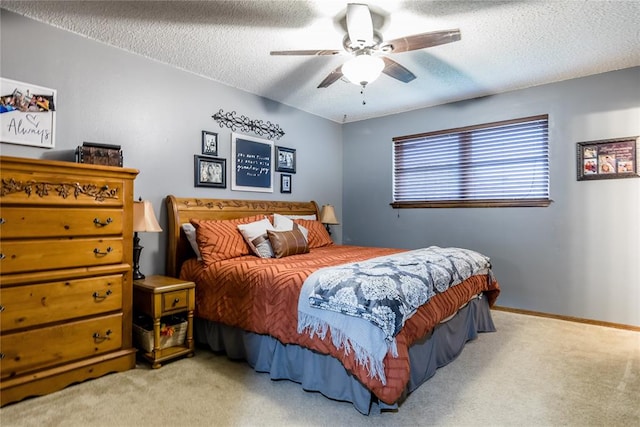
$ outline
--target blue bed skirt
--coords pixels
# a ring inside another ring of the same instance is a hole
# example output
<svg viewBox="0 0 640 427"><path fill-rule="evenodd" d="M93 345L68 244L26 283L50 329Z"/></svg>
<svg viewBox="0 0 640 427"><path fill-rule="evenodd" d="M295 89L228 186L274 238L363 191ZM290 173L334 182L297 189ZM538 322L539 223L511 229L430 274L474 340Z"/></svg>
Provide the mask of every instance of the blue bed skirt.
<svg viewBox="0 0 640 427"><path fill-rule="evenodd" d="M296 345L285 345L272 337L244 331L240 329L196 318L194 322L194 336L197 344L209 347L213 351L226 353L228 358L246 360L255 371L269 373L272 380L287 379L301 384L304 390L320 392L327 397L335 400L351 402L358 411L366 415L373 411L397 409L399 404L414 390L435 374L436 370L454 360L462 351L467 341L477 338L478 332L494 332L495 328L488 303L485 297L473 299L450 320L435 327L431 334L414 344L409 351L411 370L410 380L404 394L400 400L391 406L380 401L353 376L345 370L341 363L335 357L320 354Z"/></svg>

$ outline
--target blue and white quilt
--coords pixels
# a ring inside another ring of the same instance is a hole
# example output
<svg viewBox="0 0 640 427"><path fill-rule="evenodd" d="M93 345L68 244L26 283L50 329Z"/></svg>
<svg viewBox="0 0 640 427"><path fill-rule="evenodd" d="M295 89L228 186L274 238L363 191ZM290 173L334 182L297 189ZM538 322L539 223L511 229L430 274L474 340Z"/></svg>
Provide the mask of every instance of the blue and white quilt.
<svg viewBox="0 0 640 427"><path fill-rule="evenodd" d="M488 272L491 266L489 258L473 250L457 248L442 248L434 246L319 270L308 277L303 286L299 302L298 333L306 331L312 336L317 333L322 338L330 329L334 345L348 353L354 351L359 363L369 367L370 375L380 377L385 384L383 360L388 351L397 356L395 337L405 323L418 309L437 293L441 293L474 275Z"/></svg>

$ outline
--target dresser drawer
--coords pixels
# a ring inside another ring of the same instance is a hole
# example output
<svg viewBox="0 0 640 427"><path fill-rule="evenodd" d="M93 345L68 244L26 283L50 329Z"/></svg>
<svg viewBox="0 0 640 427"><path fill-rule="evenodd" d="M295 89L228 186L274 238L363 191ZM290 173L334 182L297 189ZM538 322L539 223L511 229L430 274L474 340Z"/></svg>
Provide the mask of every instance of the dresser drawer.
<svg viewBox="0 0 640 427"><path fill-rule="evenodd" d="M32 271L112 264L123 262L123 238L115 238L90 239L86 238L74 239L33 240L19 241L2 241L0 248L0 271L4 274Z"/></svg>
<svg viewBox="0 0 640 427"><path fill-rule="evenodd" d="M123 275L114 275L61 281L0 289L0 302L2 309L0 313L0 331L4 332L34 326L114 311L121 310L122 306L122 289Z"/></svg>
<svg viewBox="0 0 640 427"><path fill-rule="evenodd" d="M183 311L188 308L188 289L164 293L162 295L162 314L169 313L179 310Z"/></svg>
<svg viewBox="0 0 640 427"><path fill-rule="evenodd" d="M62 175L44 172L36 172L10 171L2 171L2 196L0 200L4 204L19 204L25 206L64 205L69 207L87 205L119 207L124 205L124 194L125 182L121 179L66 175Z"/></svg>
<svg viewBox="0 0 640 427"><path fill-rule="evenodd" d="M52 237L102 235L118 235L123 233L123 211L119 209L43 208L3 207L0 216L0 232L3 239L40 237L38 238Z"/></svg>
<svg viewBox="0 0 640 427"><path fill-rule="evenodd" d="M0 376L4 379L36 370L54 366L119 349L122 342L122 314L107 316L82 321L70 322L65 324L22 332L4 334L0 335L0 349L2 357Z"/></svg>

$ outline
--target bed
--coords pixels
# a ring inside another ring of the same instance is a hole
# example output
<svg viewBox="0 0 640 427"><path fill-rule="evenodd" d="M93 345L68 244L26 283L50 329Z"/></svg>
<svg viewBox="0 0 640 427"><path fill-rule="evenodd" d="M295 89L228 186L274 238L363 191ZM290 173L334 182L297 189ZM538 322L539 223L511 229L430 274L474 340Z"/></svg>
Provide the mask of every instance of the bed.
<svg viewBox="0 0 640 427"><path fill-rule="evenodd" d="M194 317L194 336L196 343L234 359L244 359L255 371L269 373L273 380L285 379L300 383L304 390L319 392L331 399L350 402L365 416L373 410L395 410L410 393L435 374L436 369L454 360L468 341L477 337L478 333L496 331L489 311L501 290L489 267L457 281L455 285L429 295L426 303L416 303L411 315L386 323L387 329L374 325L375 321L388 321L388 315L371 319L371 311L353 321L353 313L337 313L320 306L336 299L322 294L320 283L347 267L358 267L390 265L397 259L420 255L425 250L446 250L450 248L427 248L413 251L389 248L370 248L334 244L318 219L318 205L314 202L181 198L170 195L165 198L168 214L167 275L196 282L196 301ZM293 223L290 231L269 231L272 253L280 258L257 256L257 240L245 239L236 226L242 223L243 232L266 219L271 224L278 220ZM291 249L286 244L284 253L279 243L300 237L299 229L303 231L306 250L288 253ZM315 319L316 312L322 321L301 326L302 320ZM349 335L355 331L367 331L364 337ZM305 308L311 300L318 302L315 307ZM197 235L197 244L188 240Z"/></svg>

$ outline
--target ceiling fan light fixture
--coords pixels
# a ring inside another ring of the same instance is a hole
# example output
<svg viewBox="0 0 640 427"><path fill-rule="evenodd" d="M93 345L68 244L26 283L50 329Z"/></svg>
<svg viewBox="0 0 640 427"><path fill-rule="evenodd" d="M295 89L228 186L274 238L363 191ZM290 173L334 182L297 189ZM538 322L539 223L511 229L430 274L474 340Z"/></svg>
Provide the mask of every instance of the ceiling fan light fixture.
<svg viewBox="0 0 640 427"><path fill-rule="evenodd" d="M364 86L376 80L380 75L385 65L383 60L379 57L366 54L361 54L347 62L342 67L342 73L350 82L357 85Z"/></svg>

